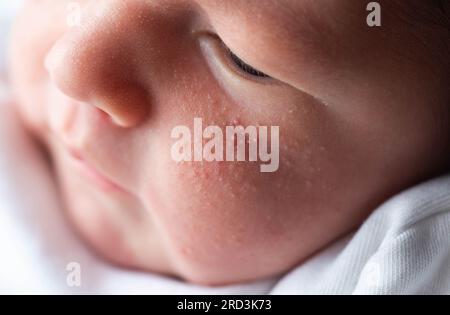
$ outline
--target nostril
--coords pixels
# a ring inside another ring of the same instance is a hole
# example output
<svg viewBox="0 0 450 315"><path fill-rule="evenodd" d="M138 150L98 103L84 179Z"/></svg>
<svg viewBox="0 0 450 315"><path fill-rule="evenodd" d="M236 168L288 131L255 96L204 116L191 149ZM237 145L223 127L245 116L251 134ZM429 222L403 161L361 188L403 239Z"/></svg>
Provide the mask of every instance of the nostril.
<svg viewBox="0 0 450 315"><path fill-rule="evenodd" d="M123 86L118 88L114 91L99 93L92 97L89 103L95 106L102 111L107 114L116 125L127 128L136 126L144 120L145 120L149 113L150 107L146 90L136 85L123 84Z"/></svg>

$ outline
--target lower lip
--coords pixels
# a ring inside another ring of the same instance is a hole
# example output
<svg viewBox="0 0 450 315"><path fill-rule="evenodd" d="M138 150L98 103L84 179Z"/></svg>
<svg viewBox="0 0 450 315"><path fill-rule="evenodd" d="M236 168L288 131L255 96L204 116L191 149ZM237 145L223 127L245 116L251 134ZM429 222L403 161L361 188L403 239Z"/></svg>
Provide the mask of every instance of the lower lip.
<svg viewBox="0 0 450 315"><path fill-rule="evenodd" d="M73 150L69 150L70 154L75 161L78 165L83 173L93 182L103 190L107 192L124 192L128 193L128 191L123 188L110 180L103 175L92 166L83 159L79 153Z"/></svg>

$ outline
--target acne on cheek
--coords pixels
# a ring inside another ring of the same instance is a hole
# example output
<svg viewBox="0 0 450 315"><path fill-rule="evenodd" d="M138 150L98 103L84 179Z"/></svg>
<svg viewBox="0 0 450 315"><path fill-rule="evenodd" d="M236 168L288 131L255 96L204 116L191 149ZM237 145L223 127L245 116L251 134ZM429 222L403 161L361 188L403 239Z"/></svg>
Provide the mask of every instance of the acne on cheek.
<svg viewBox="0 0 450 315"><path fill-rule="evenodd" d="M171 178L187 182L191 182L193 186L187 187L192 191L199 191L203 189L200 183L207 183L205 188L208 192L208 184L222 184L241 185L246 182L256 182L261 181L265 177L261 175L261 165L273 164L273 154L268 162L264 162L258 157L257 161L250 161L248 157L250 141L259 144L262 140L257 132L255 139L249 139L248 134L245 138L245 161L205 161L204 159L200 161L194 161L194 146L191 142L191 160L178 162L171 159L170 152L167 156L169 168L174 170L174 174ZM297 123L292 122L295 118L295 112L293 117L287 117L285 115L274 120L264 116L261 118L267 126L267 140L266 138L267 151L270 152L272 148L271 138L271 123L280 124L279 129L279 135L277 138L279 145L277 149L277 169L274 173L276 178L284 175L279 174L278 166L291 170L295 163L297 155L305 141L302 130ZM228 113L229 118L220 125L224 135L224 152L226 143L225 134L225 130L227 126L234 127L241 126L245 128L247 126L253 126L257 129L263 125L258 123L259 119L251 118L251 110L241 110L239 114L232 114ZM173 145L176 140L170 138L168 143L165 144L167 153L171 151ZM193 134L192 122L185 125ZM210 139L202 138L203 149ZM237 141L235 141L234 146L235 158L237 151ZM218 120L213 118L204 121L209 122ZM203 127L205 128L209 125L203 122ZM166 129L169 135L171 130Z"/></svg>
<svg viewBox="0 0 450 315"><path fill-rule="evenodd" d="M220 242L224 230L229 230L227 222L231 221L243 210L239 205L246 189L244 183L245 179L242 171L225 162L209 163L203 165L190 162L184 162L171 167L171 173L163 194L164 202L166 209L163 213L158 213L164 222L164 228L176 247L177 251L181 251L183 256L192 256L196 250L196 244L201 241L202 246L209 243L213 237L217 236L215 242ZM208 240L203 239L205 236Z"/></svg>
<svg viewBox="0 0 450 315"><path fill-rule="evenodd" d="M205 271L204 268L210 266L223 266L218 268L229 268L232 275L249 264L242 263L250 262L256 257L260 256L264 250L277 248L277 244L286 244L286 240L289 240L289 234L293 231L288 231L283 227L287 226L279 223L284 220L278 218L281 214L274 211L270 212L264 212L259 210L256 204L249 208L245 207L245 203L241 203L239 208L227 200L221 200L220 208L206 209L209 213L203 215L188 213L180 213L178 222L173 222L165 228L171 240L171 248L172 254L176 261L185 268Z"/></svg>
<svg viewBox="0 0 450 315"><path fill-rule="evenodd" d="M235 217L241 215L243 211L250 211L249 206L252 207L252 201L258 201L258 186L269 186L270 182L264 182L260 174L258 165L249 165L245 163L221 162L188 162L176 163L171 160L167 160L172 165L166 168L171 171L166 177L168 181L165 185L164 197L172 216L184 221L188 225L216 224L231 220Z"/></svg>
<svg viewBox="0 0 450 315"><path fill-rule="evenodd" d="M258 164L245 162L188 162L176 163L172 161L167 161L174 164L171 167L171 173L168 177L170 182L167 186L171 192L172 206L177 207L175 200L184 200L184 209L189 212L201 213L207 214L206 217L225 217L229 215L238 215L251 209L261 207L259 212L262 216L265 211L264 207L270 204L275 207L272 197L292 200L292 191L296 185L291 185L298 179L292 169L297 165L290 165L273 173L261 173ZM227 213L220 212L225 206ZM188 214L180 211L180 215Z"/></svg>
<svg viewBox="0 0 450 315"><path fill-rule="evenodd" d="M170 177L175 181L174 185L190 198L194 198L198 201L208 204L215 197L226 198L230 201L237 197L237 193L244 183L252 180L252 174L259 173L258 167L241 164L237 165L236 163L223 161L219 162L184 162L178 163L175 167L174 174Z"/></svg>

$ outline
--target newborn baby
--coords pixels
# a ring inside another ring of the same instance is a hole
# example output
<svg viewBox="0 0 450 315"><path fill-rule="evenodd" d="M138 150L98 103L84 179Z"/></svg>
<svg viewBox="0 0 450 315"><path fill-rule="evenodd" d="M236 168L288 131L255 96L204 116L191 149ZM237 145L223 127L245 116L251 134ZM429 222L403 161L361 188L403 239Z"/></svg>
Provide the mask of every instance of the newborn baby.
<svg viewBox="0 0 450 315"><path fill-rule="evenodd" d="M171 275L193 283L220 285L266 278L283 274L335 241L359 227L376 207L391 196L419 182L447 171L450 157L449 91L449 27L445 1L379 1L382 11L381 27L368 27L367 1L233 0L85 0L74 3L69 1L41 0L28 2L16 22L11 50L11 75L20 115L27 128L48 152L66 207L66 215L80 236L99 255L122 266ZM261 172L259 160L230 161L220 159L174 161L172 151L175 140L172 131L178 126L192 126L195 118L201 118L204 126L218 126L222 131L228 126L277 126L279 130L279 166L271 172ZM68 4L79 5L80 21L68 19Z"/></svg>

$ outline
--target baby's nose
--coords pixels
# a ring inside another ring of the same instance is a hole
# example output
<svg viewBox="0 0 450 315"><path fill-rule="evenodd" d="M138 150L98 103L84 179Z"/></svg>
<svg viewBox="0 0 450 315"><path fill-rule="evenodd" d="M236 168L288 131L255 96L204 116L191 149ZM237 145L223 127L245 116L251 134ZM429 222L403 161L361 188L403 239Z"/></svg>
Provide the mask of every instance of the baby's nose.
<svg viewBox="0 0 450 315"><path fill-rule="evenodd" d="M108 114L116 124L125 127L133 127L141 123L148 115L150 107L150 101L149 89L138 74L142 64L136 59L136 52L139 47L140 36L145 36L133 18L133 14L140 14L139 7L125 8L126 14L113 13L124 8L117 8L123 1L102 2L102 8L96 8L92 18L86 16L89 12L83 12L83 25L70 29L51 49L45 61L45 65L54 84L65 94L72 98L95 106Z"/></svg>

